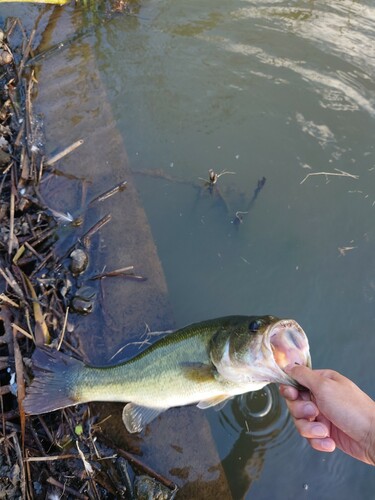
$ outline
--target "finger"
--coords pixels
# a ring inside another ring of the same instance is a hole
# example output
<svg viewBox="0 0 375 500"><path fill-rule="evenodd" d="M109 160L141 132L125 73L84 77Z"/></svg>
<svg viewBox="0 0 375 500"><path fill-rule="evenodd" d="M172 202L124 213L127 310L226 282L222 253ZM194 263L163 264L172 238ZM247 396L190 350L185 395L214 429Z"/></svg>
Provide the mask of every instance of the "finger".
<svg viewBox="0 0 375 500"><path fill-rule="evenodd" d="M316 387L317 389L321 380L321 374L305 366L299 365L295 365L284 368L288 375L289 375L303 386L309 388L313 393Z"/></svg>
<svg viewBox="0 0 375 500"><path fill-rule="evenodd" d="M335 442L332 438L329 437L321 439L317 438L309 439L310 446L314 449L318 451L325 452L332 452L334 451L336 447L336 443Z"/></svg>
<svg viewBox="0 0 375 500"><path fill-rule="evenodd" d="M290 400L292 401L297 399L299 396L299 391L295 388L290 386L284 385L280 385L279 389L281 394L285 399Z"/></svg>
<svg viewBox="0 0 375 500"><path fill-rule="evenodd" d="M315 439L315 438L319 439L328 438L329 436L329 429L324 424L314 421L312 422L308 420L304 419L296 419L295 417L294 422L296 427L301 436L310 439Z"/></svg>
<svg viewBox="0 0 375 500"><path fill-rule="evenodd" d="M284 385L280 385L279 389L281 394L285 399L293 401L293 400L300 399L307 401L311 399L309 391L299 391L295 388L291 386Z"/></svg>
<svg viewBox="0 0 375 500"><path fill-rule="evenodd" d="M294 401L287 401L287 405L290 412L295 419L299 419L314 420L319 415L319 411L316 405L310 401L296 400Z"/></svg>

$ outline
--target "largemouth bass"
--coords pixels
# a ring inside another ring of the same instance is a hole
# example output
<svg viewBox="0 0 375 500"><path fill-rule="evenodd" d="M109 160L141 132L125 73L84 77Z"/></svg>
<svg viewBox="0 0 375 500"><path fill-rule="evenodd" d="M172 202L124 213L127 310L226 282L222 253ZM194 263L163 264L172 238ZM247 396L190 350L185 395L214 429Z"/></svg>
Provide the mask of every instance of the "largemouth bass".
<svg viewBox="0 0 375 500"><path fill-rule="evenodd" d="M95 401L127 402L123 412L123 420L128 432L139 432L162 412L172 407L196 404L200 408L207 408L219 404L236 395L260 389L269 383L274 382L298 386L296 382L282 370L288 365L296 363L311 366L308 340L302 328L293 320L281 320L272 316L231 316L198 323L181 329L161 339L129 361L110 367L99 367L89 366L74 358L48 348L37 349L33 355L34 377L23 403L24 411L29 414L39 414L81 403Z"/></svg>

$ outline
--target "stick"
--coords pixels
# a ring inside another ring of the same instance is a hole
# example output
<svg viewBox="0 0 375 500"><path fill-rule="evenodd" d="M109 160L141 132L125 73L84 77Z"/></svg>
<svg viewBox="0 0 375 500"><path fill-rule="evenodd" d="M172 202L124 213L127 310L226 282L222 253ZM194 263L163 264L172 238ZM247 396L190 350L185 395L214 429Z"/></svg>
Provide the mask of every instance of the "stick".
<svg viewBox="0 0 375 500"><path fill-rule="evenodd" d="M10 228L8 246L8 252L9 256L11 254L13 249L14 231L14 223L15 201L15 196L14 179L12 174L12 184L11 188L10 205ZM13 171L12 169L12 173L13 175Z"/></svg>
<svg viewBox="0 0 375 500"><path fill-rule="evenodd" d="M65 334L68 318L69 310L69 306L68 306L65 313L64 321L62 330L60 338L58 342L57 349L59 351L61 347Z"/></svg>
<svg viewBox="0 0 375 500"><path fill-rule="evenodd" d="M58 161L64 157L72 152L84 143L84 139L80 139L60 152L53 156L45 160L45 165L50 166L51 166Z"/></svg>
<svg viewBox="0 0 375 500"><path fill-rule="evenodd" d="M23 56L18 68L18 78L20 79L25 64L30 52L31 46L32 43L36 33L35 27L31 32L30 35L29 40L27 44L26 48L23 54Z"/></svg>
<svg viewBox="0 0 375 500"><path fill-rule="evenodd" d="M94 276L89 279L94 280L96 280L108 277L115 277L120 276L138 281L146 281L146 279L148 279L138 275L134 275L133 271L134 267L135 266L130 266L123 268L112 271L104 272L100 274Z"/></svg>
<svg viewBox="0 0 375 500"><path fill-rule="evenodd" d="M20 414L21 436L22 450L24 450L25 436L26 418L22 403L26 392L25 385L24 368L21 351L18 342L16 334L16 330L13 326L13 338L14 346L15 364L15 368L17 380L17 394L18 406Z"/></svg>
<svg viewBox="0 0 375 500"><path fill-rule="evenodd" d="M49 477L47 480L48 483L58 488L64 492L62 493L68 493L81 500L89 500L89 497L80 493L76 490L64 484L63 484L52 477Z"/></svg>
<svg viewBox="0 0 375 500"><path fill-rule="evenodd" d="M107 191L96 197L89 203L89 207L98 202L101 202L118 193L119 192L121 192L126 189L127 183L127 181L123 181Z"/></svg>
<svg viewBox="0 0 375 500"><path fill-rule="evenodd" d="M28 332L16 324L15 323L11 323L12 328L14 328L14 330L20 333L31 340L35 341L34 337Z"/></svg>
<svg viewBox="0 0 375 500"><path fill-rule="evenodd" d="M29 457L25 458L26 463L27 462L43 462L60 460L71 459L76 459L78 458L77 454L67 454L63 455L56 455L40 457Z"/></svg>
<svg viewBox="0 0 375 500"><path fill-rule="evenodd" d="M323 175L326 176L326 181L328 177L328 176L349 177L355 179L359 179L359 175L354 175L346 172L339 169L333 169L337 172L316 172L307 174L304 179L299 183L302 184L310 177L313 176Z"/></svg>
<svg viewBox="0 0 375 500"><path fill-rule="evenodd" d="M53 445L55 441L52 435L43 418L41 415L38 415L38 419L42 426L44 430L46 435L50 441L51 445Z"/></svg>
<svg viewBox="0 0 375 500"><path fill-rule="evenodd" d="M101 219L93 226L89 229L83 237L82 240L83 244L86 249L89 248L90 244L90 240L92 236L106 224L110 221L112 217L111 214L107 214Z"/></svg>
<svg viewBox="0 0 375 500"><path fill-rule="evenodd" d="M16 281L14 277L7 267L4 271L0 266L0 273L6 281L11 288L12 288L18 297L22 300L24 300L24 295L22 290Z"/></svg>
<svg viewBox="0 0 375 500"><path fill-rule="evenodd" d="M132 454L116 446L109 438L102 435L102 437L105 441L109 442L110 446L121 456L137 468L146 474L155 479L164 485L172 490L177 490L177 485L173 482L155 471L151 468L142 462Z"/></svg>
<svg viewBox="0 0 375 500"><path fill-rule="evenodd" d="M18 304L9 298L3 293L1 293L0 296L0 300L5 302L16 308L18 308L20 307L19 304Z"/></svg>

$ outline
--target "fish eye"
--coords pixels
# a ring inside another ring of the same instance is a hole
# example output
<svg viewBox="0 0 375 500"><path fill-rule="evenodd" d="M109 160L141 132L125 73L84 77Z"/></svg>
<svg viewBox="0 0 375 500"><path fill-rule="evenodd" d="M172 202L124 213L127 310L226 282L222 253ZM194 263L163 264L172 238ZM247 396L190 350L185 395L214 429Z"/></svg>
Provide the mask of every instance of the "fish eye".
<svg viewBox="0 0 375 500"><path fill-rule="evenodd" d="M255 333L259 330L263 323L262 321L258 319L259 320L254 320L249 323L249 328L250 332Z"/></svg>

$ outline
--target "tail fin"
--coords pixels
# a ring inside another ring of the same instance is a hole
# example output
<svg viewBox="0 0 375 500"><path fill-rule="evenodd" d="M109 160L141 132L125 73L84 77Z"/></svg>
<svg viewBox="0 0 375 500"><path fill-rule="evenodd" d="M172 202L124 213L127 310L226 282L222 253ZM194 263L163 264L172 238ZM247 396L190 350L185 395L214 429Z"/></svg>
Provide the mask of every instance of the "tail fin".
<svg viewBox="0 0 375 500"><path fill-rule="evenodd" d="M32 357L34 373L34 378L31 384L26 391L26 396L23 402L23 408L27 414L41 414L69 406L80 403L74 398L74 383L78 371L84 366L82 362L56 350L45 347L36 349Z"/></svg>

